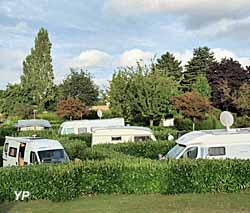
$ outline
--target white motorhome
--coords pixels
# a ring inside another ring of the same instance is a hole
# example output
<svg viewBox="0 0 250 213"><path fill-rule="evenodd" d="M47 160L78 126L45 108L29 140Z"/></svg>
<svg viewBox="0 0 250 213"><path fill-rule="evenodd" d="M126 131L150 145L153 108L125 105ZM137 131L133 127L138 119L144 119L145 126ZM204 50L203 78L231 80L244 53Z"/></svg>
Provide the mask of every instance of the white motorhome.
<svg viewBox="0 0 250 213"><path fill-rule="evenodd" d="M6 136L3 152L3 167L10 166L21 166L33 164L49 163L53 163L66 162L70 160L62 145L56 140L44 139L33 137L10 137Z"/></svg>
<svg viewBox="0 0 250 213"><path fill-rule="evenodd" d="M156 141L156 139L152 132L153 131L149 128L132 126L125 126L123 127L116 127L98 128L94 129L92 135L92 146L97 144L101 144L114 143L114 144L119 143L129 142L140 141L144 141L151 140Z"/></svg>
<svg viewBox="0 0 250 213"><path fill-rule="evenodd" d="M250 128L238 128L240 129L235 129L225 130L227 129L212 130L196 131L185 134L176 141L177 145L170 150L166 155L159 159L178 159L182 158L199 159L224 159L228 158L235 159L250 159Z"/></svg>
<svg viewBox="0 0 250 213"><path fill-rule="evenodd" d="M67 121L61 124L60 128L59 129L59 134L63 135L72 134L91 133L92 133L93 129L98 128L102 128L116 126L120 127L125 126L125 123L124 118L114 118L110 119L103 119L85 120Z"/></svg>

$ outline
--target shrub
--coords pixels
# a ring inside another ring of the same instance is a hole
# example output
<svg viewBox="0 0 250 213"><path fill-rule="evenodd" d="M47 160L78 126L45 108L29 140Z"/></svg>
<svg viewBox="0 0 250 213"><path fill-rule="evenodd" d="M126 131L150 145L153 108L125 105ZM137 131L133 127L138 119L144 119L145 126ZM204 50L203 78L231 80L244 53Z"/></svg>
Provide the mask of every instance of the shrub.
<svg viewBox="0 0 250 213"><path fill-rule="evenodd" d="M250 127L250 117L246 115L245 115L241 117L236 117L235 123L234 126L240 128Z"/></svg>
<svg viewBox="0 0 250 213"><path fill-rule="evenodd" d="M173 128L161 127L153 127L153 131L155 136L157 140L168 140L168 135L170 134L174 136L176 139L177 137L177 132L179 131Z"/></svg>
<svg viewBox="0 0 250 213"><path fill-rule="evenodd" d="M15 136L17 133L16 129L11 127L6 127L4 128L0 128L0 146L3 146L4 145L5 137L8 136Z"/></svg>
<svg viewBox="0 0 250 213"><path fill-rule="evenodd" d="M3 165L3 161L2 157L3 151L3 147L0 147L0 167L4 166Z"/></svg>
<svg viewBox="0 0 250 213"><path fill-rule="evenodd" d="M250 160L175 160L157 161L137 159L131 159L96 161L85 161L77 163L62 164L56 165L38 165L15 168L0 168L0 200L14 200L15 196L14 191L28 190L31 194L31 199L67 200L81 196L82 194L105 193L162 193L166 194L189 193L218 192L236 192L241 190L250 189Z"/></svg>
<svg viewBox="0 0 250 213"><path fill-rule="evenodd" d="M207 119L203 120L197 122L196 127L197 130L202 130L215 129L224 128L221 124L220 122L217 118L213 116L209 116Z"/></svg>
<svg viewBox="0 0 250 213"><path fill-rule="evenodd" d="M193 124L191 119L187 118L176 118L174 122L175 127L179 130L182 131L192 131L192 126Z"/></svg>

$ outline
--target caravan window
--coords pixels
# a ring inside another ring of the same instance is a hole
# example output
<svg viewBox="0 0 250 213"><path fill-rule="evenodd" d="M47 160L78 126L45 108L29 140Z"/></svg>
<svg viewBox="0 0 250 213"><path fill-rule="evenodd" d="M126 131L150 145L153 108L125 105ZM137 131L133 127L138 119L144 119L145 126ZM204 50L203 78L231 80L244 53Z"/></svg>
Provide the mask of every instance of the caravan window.
<svg viewBox="0 0 250 213"><path fill-rule="evenodd" d="M9 156L14 157L16 157L17 153L17 149L12 147L10 147L9 150Z"/></svg>
<svg viewBox="0 0 250 213"><path fill-rule="evenodd" d="M65 134L74 134L74 128L66 128L65 130Z"/></svg>
<svg viewBox="0 0 250 213"><path fill-rule="evenodd" d="M152 139L148 136L135 136L134 139L136 141L146 141Z"/></svg>
<svg viewBox="0 0 250 213"><path fill-rule="evenodd" d="M208 149L208 155L211 156L222 156L226 154L225 147L211 147L209 148Z"/></svg>
<svg viewBox="0 0 250 213"><path fill-rule="evenodd" d="M111 140L114 141L121 141L122 140L121 136L113 136Z"/></svg>
<svg viewBox="0 0 250 213"><path fill-rule="evenodd" d="M78 128L78 134L87 133L87 128Z"/></svg>

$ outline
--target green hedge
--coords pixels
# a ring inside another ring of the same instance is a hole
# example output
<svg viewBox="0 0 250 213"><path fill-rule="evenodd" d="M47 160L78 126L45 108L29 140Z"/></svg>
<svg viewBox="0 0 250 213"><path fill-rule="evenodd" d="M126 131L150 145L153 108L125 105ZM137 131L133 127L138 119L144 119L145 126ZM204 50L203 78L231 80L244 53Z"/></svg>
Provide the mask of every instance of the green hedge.
<svg viewBox="0 0 250 213"><path fill-rule="evenodd" d="M5 137L6 136L13 136L17 135L17 132L15 128L9 127L5 127L3 128L4 127L0 128L0 146L3 146L4 145Z"/></svg>
<svg viewBox="0 0 250 213"><path fill-rule="evenodd" d="M3 161L2 157L3 151L3 147L1 145L0 150L0 167L4 166L3 165Z"/></svg>
<svg viewBox="0 0 250 213"><path fill-rule="evenodd" d="M74 163L55 165L41 165L13 168L0 168L0 200L14 200L15 196L14 191L30 191L32 199L67 200L75 198L85 194L106 193L162 193L166 194L189 193L218 192L234 192L247 189L250 189L250 161L238 160L185 160L157 161L137 159L115 160L95 161L85 161L78 163Z"/></svg>

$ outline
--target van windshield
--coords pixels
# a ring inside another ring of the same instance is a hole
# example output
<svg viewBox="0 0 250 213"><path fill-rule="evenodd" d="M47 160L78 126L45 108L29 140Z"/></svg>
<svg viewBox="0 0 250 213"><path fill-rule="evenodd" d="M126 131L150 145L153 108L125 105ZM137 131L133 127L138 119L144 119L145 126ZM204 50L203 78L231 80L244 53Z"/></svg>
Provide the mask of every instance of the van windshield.
<svg viewBox="0 0 250 213"><path fill-rule="evenodd" d="M178 144L172 148L167 154L165 157L165 158L174 159L186 148L186 147L187 146Z"/></svg>
<svg viewBox="0 0 250 213"><path fill-rule="evenodd" d="M40 162L45 163L54 163L65 162L69 161L69 159L66 153L63 149L58 149L56 150L52 150L38 151L39 159L40 157Z"/></svg>

